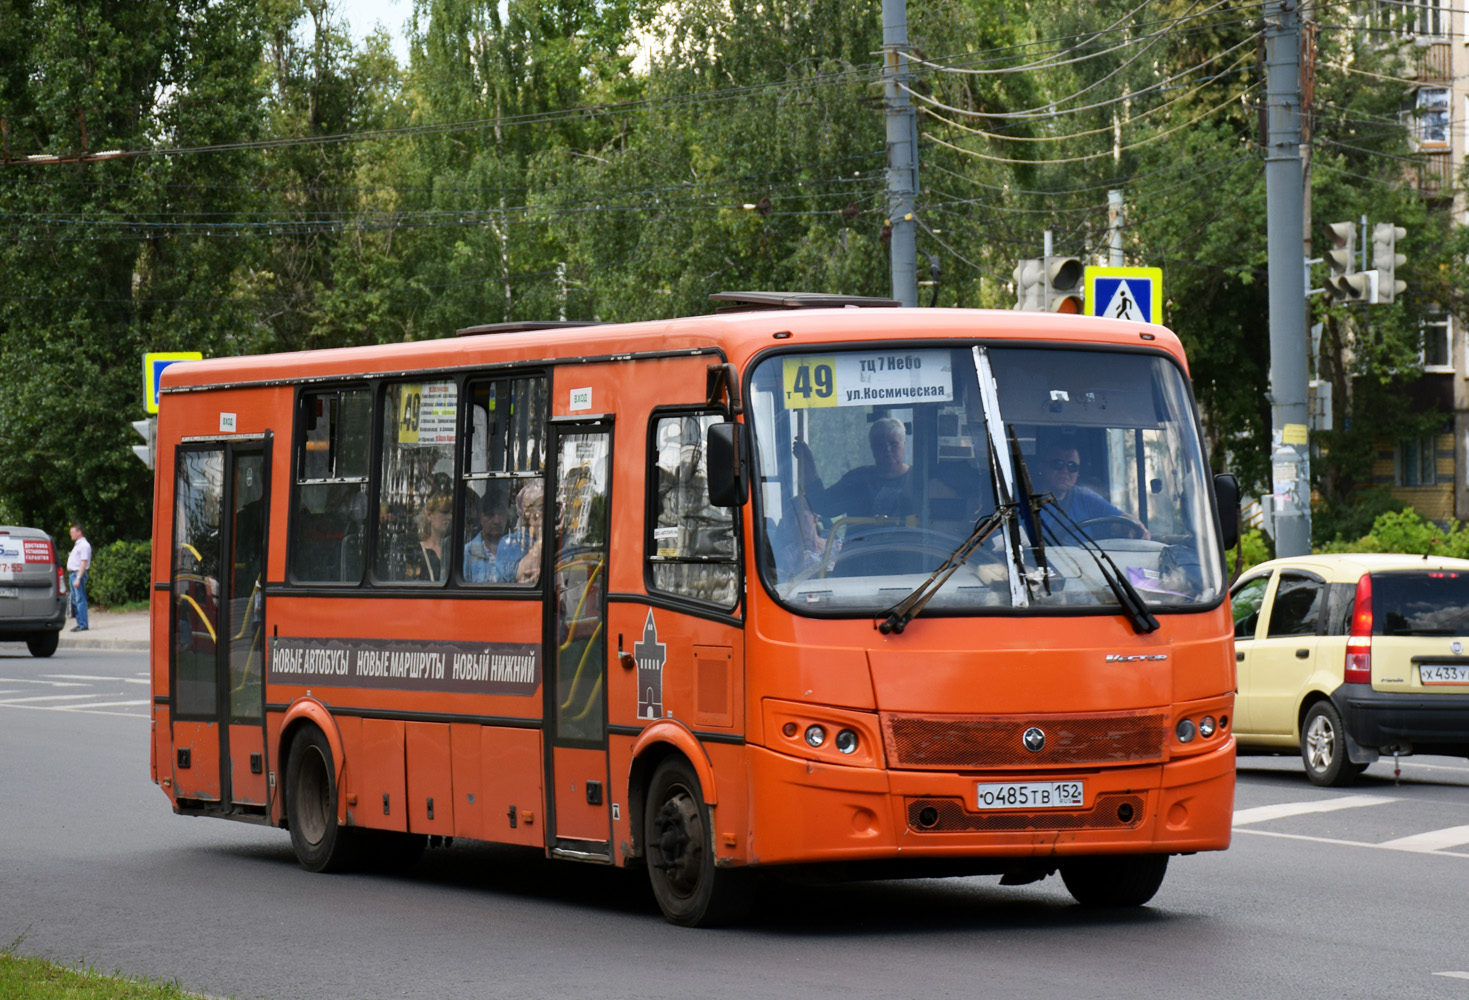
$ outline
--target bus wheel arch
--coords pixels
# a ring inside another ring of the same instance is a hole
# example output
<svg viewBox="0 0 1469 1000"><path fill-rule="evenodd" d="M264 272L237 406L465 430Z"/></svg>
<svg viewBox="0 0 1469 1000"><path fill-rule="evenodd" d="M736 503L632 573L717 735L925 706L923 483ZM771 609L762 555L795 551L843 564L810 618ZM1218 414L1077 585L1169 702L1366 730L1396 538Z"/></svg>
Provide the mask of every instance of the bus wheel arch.
<svg viewBox="0 0 1469 1000"><path fill-rule="evenodd" d="M753 886L747 870L717 867L711 812L701 788L703 783L690 758L670 748L663 752L647 783L640 814L643 833L643 852L653 893L667 921L689 927L717 926L738 921L748 912L753 899Z"/></svg>
<svg viewBox="0 0 1469 1000"><path fill-rule="evenodd" d="M293 729L285 770L286 815L293 848L301 867L314 872L333 872L347 870L357 862L358 831L340 821L340 760L334 752L326 731L314 724L304 723Z"/></svg>
<svg viewBox="0 0 1469 1000"><path fill-rule="evenodd" d="M654 773L661 762L669 756L682 756L697 776L703 801L710 806L717 804L717 793L712 765L700 743L690 730L675 720L666 719L657 721L643 730L631 748L632 760L629 773L628 790L629 815L633 822L633 843L629 852L630 857L646 857L646 850L641 823L645 807L647 793Z"/></svg>
<svg viewBox="0 0 1469 1000"><path fill-rule="evenodd" d="M321 731L331 751L337 785L339 820L344 820L345 816L341 800L342 777L345 755L340 733L334 718L324 705L313 699L302 699L290 706L282 721L277 745L276 768L281 784L279 803L285 804L285 782L295 741L302 727L314 727ZM276 818L276 825L289 825L289 811L281 807Z"/></svg>

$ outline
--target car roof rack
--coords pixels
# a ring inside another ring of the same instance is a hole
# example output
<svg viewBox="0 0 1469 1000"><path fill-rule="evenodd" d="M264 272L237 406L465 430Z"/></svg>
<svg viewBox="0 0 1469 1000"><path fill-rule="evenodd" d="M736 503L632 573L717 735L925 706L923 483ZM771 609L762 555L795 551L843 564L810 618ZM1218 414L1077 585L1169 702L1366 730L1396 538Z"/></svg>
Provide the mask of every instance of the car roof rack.
<svg viewBox="0 0 1469 1000"><path fill-rule="evenodd" d="M806 292L744 291L710 293L709 299L716 303L716 313L762 310L782 310L824 308L885 308L898 307L902 304L897 300L886 298Z"/></svg>
<svg viewBox="0 0 1469 1000"><path fill-rule="evenodd" d="M456 336L467 336L540 331L580 329L603 324L596 321L530 321L511 321L473 326L456 330Z"/></svg>

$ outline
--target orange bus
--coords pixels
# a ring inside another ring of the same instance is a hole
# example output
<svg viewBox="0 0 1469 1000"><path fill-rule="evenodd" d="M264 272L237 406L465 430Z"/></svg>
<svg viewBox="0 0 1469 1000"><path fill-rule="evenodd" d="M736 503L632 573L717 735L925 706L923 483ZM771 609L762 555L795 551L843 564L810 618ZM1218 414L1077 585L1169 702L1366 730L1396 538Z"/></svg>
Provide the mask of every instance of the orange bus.
<svg viewBox="0 0 1469 1000"><path fill-rule="evenodd" d="M1179 340L1158 325L1024 312L897 308L887 300L791 293L723 293L714 315L620 325L500 324L433 341L177 363L163 373L158 421L152 616L152 773L177 811L286 827L301 865L312 871L413 864L426 847L461 838L530 846L575 862L644 867L666 918L689 926L732 920L748 907L753 873L801 865L854 878L989 874L1018 885L1057 873L1082 904L1142 905L1158 890L1170 856L1228 847L1234 786L1232 635L1223 554L1237 533L1237 485L1210 474Z"/></svg>

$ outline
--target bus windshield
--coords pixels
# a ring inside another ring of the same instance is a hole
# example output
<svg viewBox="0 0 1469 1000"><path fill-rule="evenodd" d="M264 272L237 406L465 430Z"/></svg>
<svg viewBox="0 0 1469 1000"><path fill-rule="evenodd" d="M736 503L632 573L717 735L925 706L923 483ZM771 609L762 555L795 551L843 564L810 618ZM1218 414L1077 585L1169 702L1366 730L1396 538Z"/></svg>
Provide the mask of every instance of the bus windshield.
<svg viewBox="0 0 1469 1000"><path fill-rule="evenodd" d="M1225 590L1207 474L1185 375L1162 354L1077 348L877 346L769 356L753 371L749 401L755 441L760 564L767 588L792 611L805 614L878 614L894 607L960 551L959 566L925 602L925 614L1118 607L1127 583L1150 608L1169 610L1213 605ZM999 512L982 542L963 552L981 521Z"/></svg>

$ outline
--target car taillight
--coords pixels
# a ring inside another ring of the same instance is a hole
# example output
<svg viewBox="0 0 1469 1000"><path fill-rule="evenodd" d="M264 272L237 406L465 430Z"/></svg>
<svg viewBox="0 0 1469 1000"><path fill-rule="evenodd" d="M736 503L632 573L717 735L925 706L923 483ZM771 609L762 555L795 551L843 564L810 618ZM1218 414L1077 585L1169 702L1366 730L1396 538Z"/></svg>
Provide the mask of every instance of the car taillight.
<svg viewBox="0 0 1469 1000"><path fill-rule="evenodd" d="M66 584L66 576L64 568L59 565L56 566L57 578L57 590L58 594L63 594L67 593Z"/></svg>
<svg viewBox="0 0 1469 1000"><path fill-rule="evenodd" d="M1344 682L1349 683L1371 684L1371 653L1373 621L1371 579L1370 574L1364 574L1357 583L1349 635L1347 641L1344 669Z"/></svg>

